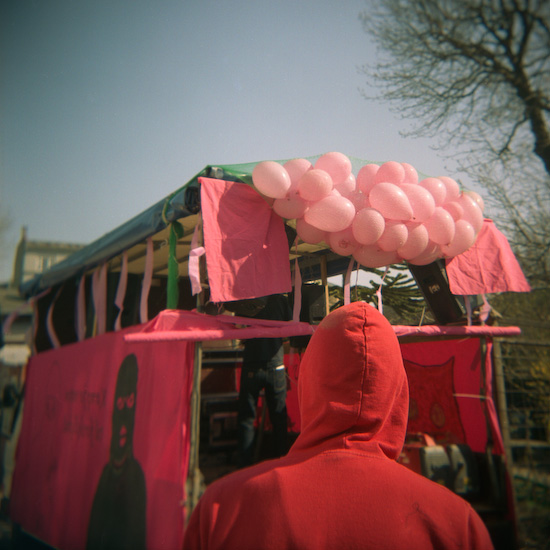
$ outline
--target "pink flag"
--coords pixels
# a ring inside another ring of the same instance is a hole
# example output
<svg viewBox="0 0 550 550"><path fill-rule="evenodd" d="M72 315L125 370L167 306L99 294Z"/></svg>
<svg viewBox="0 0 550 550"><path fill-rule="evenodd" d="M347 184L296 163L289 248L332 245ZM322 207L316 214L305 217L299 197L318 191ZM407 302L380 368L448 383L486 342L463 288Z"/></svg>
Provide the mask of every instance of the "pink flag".
<svg viewBox="0 0 550 550"><path fill-rule="evenodd" d="M245 184L207 178L199 178L201 185L201 205L204 227L204 240L209 284L212 302L222 302L253 298L291 291L289 248L283 221L254 189Z"/></svg>

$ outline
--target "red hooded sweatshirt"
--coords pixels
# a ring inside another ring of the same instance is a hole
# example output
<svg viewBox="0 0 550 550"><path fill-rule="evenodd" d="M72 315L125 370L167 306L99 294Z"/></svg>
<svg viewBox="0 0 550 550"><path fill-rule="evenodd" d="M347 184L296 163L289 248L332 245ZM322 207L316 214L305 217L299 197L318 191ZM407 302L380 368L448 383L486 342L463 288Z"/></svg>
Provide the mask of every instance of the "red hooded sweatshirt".
<svg viewBox="0 0 550 550"><path fill-rule="evenodd" d="M362 302L356 302L332 312L321 322L310 341L300 366L299 395L302 431L287 456L238 471L215 482L204 493L192 515L184 539L184 549L353 549L455 549L472 550L493 548L484 524L468 503L445 488L396 463L405 439L408 411L408 385L398 342L391 325L376 309Z"/></svg>

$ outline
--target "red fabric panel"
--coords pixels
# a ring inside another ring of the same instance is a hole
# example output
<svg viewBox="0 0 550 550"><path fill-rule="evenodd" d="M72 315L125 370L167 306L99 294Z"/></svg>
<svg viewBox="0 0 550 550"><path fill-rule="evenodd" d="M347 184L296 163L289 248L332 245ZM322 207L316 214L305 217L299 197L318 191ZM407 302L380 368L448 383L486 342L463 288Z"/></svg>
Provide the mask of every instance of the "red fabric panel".
<svg viewBox="0 0 550 550"><path fill-rule="evenodd" d="M481 230L473 246L465 252L446 261L446 268L451 292L456 295L474 295L509 291L520 292L530 292L530 287L506 238L496 227L491 220L485 219Z"/></svg>
<svg viewBox="0 0 550 550"><path fill-rule="evenodd" d="M246 184L230 182L206 178L199 178L201 185L201 207L204 224L204 237L209 284L212 302L221 302L253 298L291 291L289 248L283 221L259 194Z"/></svg>
<svg viewBox="0 0 550 550"><path fill-rule="evenodd" d="M404 359L404 363L409 382L409 414L407 431L411 433L427 433L431 435L438 441L444 443L465 443L465 434L462 426L456 401L454 397L453 376L453 369L454 357L441 365L433 366L423 366Z"/></svg>
<svg viewBox="0 0 550 550"><path fill-rule="evenodd" d="M114 518L117 524L105 527L105 533L114 528L121 534L123 520L117 517L119 509L134 510L133 534L145 530L146 541L132 540L132 547L139 548L145 541L148 548L177 548L181 546L184 522L183 501L189 449L188 419L194 345L187 342L149 345L125 344L123 335L136 327L38 354L29 362L22 430L18 447L11 504L12 518L31 534L53 546L63 549L85 547L95 498L99 509L108 510L112 503L115 480L123 480L135 490L124 494L127 505L111 508L111 519L102 511L94 521L94 532L102 532L104 525ZM124 391L123 384L116 381L122 364L137 364L137 387ZM139 522L139 501L144 505L146 520ZM137 490L144 485L143 495Z"/></svg>
<svg viewBox="0 0 550 550"><path fill-rule="evenodd" d="M460 422L463 429L466 443L476 452L484 452L487 440L485 400L478 397L482 392L484 382L481 370L481 352L479 339L472 338L463 340L453 340L400 344L405 364L412 363L425 366L429 370L439 365L452 365L453 370L452 385L456 394ZM417 392L414 386L416 380L411 380L411 393ZM445 384L449 387L451 381L447 380ZM458 432L456 437L461 437Z"/></svg>

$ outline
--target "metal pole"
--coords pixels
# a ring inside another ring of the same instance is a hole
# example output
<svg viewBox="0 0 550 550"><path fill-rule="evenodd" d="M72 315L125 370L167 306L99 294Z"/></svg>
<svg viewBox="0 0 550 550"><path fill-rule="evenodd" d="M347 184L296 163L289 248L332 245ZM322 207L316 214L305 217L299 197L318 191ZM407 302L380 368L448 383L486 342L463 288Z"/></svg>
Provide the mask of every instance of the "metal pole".
<svg viewBox="0 0 550 550"><path fill-rule="evenodd" d="M495 386L497 401L498 412L500 420L500 425L503 438L503 442L508 464L512 465L512 460L510 430L507 409L505 386L505 381L503 369L502 358L500 343L498 340L493 340L493 362Z"/></svg>
<svg viewBox="0 0 550 550"><path fill-rule="evenodd" d="M199 465L201 398L202 358L202 341L196 341L195 344L193 372L193 387L191 396L190 411L190 448L188 474L186 482L186 521L188 521L201 495L203 479ZM204 291L197 294L196 305L199 312L204 310ZM199 259L199 268L201 272L201 280L205 281L206 266L204 255ZM203 243L202 232L199 239ZM207 286L203 284L203 288Z"/></svg>

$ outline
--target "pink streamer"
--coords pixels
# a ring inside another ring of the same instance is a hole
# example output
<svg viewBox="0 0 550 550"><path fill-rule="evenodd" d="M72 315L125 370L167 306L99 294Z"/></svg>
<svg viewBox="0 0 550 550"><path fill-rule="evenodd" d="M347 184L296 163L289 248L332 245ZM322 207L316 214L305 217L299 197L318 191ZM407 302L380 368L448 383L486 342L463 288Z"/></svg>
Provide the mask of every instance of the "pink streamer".
<svg viewBox="0 0 550 550"><path fill-rule="evenodd" d="M47 333L53 348L56 349L60 347L60 342L56 334L55 329L53 323L53 312L55 304L60 293L61 288L57 293L53 300L48 309L47 315L46 322Z"/></svg>
<svg viewBox="0 0 550 550"><path fill-rule="evenodd" d="M148 298L152 280L153 262L153 242L151 237L148 237L146 245L146 257L144 277L142 285L142 288L140 304L140 319L141 323L146 323L148 320Z"/></svg>
<svg viewBox="0 0 550 550"><path fill-rule="evenodd" d="M190 247L188 271L192 289L192 295L196 295L202 291L202 287L200 275L199 260L200 257L205 254L205 248L202 246L198 246L199 236L202 229L202 221L199 215L199 219L195 227Z"/></svg>
<svg viewBox="0 0 550 550"><path fill-rule="evenodd" d="M123 311L124 300L126 293L127 286L128 266L128 259L127 250L125 250L122 257L122 263L120 277L118 283L116 295L115 300L115 304L119 310L115 323L115 330L121 330L121 318Z"/></svg>
<svg viewBox="0 0 550 550"><path fill-rule="evenodd" d="M76 310L76 329L77 337L78 341L82 341L85 339L86 331L86 312L85 289L85 275L82 276L79 282L77 295Z"/></svg>
<svg viewBox="0 0 550 550"><path fill-rule="evenodd" d="M94 272L92 282L92 287L96 321L96 334L99 335L104 334L106 330L106 297L107 289L106 291L107 273L107 264L104 264Z"/></svg>
<svg viewBox="0 0 550 550"><path fill-rule="evenodd" d="M19 316L20 310L21 310L23 306L20 307L7 316L2 325L2 331L4 335L8 335L11 330L11 327L16 318Z"/></svg>
<svg viewBox="0 0 550 550"><path fill-rule="evenodd" d="M482 294L483 304L481 308L479 317L482 322L486 322L492 309L487 299L485 294Z"/></svg>

